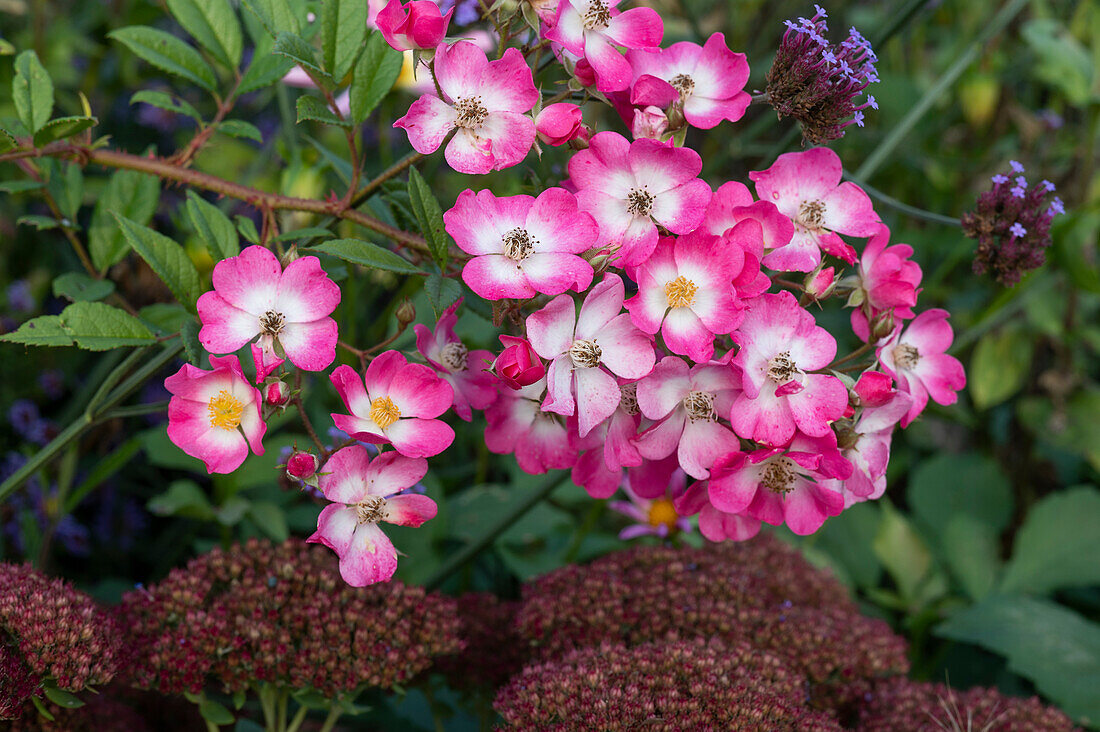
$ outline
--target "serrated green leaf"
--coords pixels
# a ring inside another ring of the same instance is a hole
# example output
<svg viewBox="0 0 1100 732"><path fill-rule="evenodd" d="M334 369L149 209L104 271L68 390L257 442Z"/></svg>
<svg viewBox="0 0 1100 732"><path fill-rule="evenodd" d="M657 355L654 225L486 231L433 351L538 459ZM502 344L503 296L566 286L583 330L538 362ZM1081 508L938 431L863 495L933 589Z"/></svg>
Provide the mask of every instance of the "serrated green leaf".
<svg viewBox="0 0 1100 732"><path fill-rule="evenodd" d="M54 101L54 89L52 80L33 50L22 51L16 58L14 64L15 74L12 84L12 93L17 115L27 130L33 135L47 123L52 112Z"/></svg>
<svg viewBox="0 0 1100 732"><path fill-rule="evenodd" d="M42 689L49 701L63 708L70 709L75 709L85 706L84 702L72 693L63 690L53 685L47 685Z"/></svg>
<svg viewBox="0 0 1100 732"><path fill-rule="evenodd" d="M284 511L276 504L265 501L251 502L247 515L257 526L260 530L275 542L280 543L286 541L289 536L289 530Z"/></svg>
<svg viewBox="0 0 1100 732"><path fill-rule="evenodd" d="M89 230L89 249L93 263L98 270L103 271L122 259L130 248L109 211L115 211L140 224L146 223L151 219L159 200L160 182L156 177L128 170L120 170L113 174L96 203Z"/></svg>
<svg viewBox="0 0 1100 732"><path fill-rule="evenodd" d="M24 225L33 226L40 231L57 228L61 225L57 220L51 217L40 215L25 215L16 220L17 225Z"/></svg>
<svg viewBox="0 0 1100 732"><path fill-rule="evenodd" d="M325 69L329 71L334 80L339 84L353 67L362 48L368 17L368 4L360 0L324 0L321 13L322 50Z"/></svg>
<svg viewBox="0 0 1100 732"><path fill-rule="evenodd" d="M391 48L380 32L371 32L356 64L349 92L349 98L351 118L357 123L365 121L394 85L400 74L404 61L403 54Z"/></svg>
<svg viewBox="0 0 1100 732"><path fill-rule="evenodd" d="M181 341L188 359L191 364L199 367L203 366L205 352L199 340L198 336L201 325L197 320L190 318L182 323L180 330Z"/></svg>
<svg viewBox="0 0 1100 732"><path fill-rule="evenodd" d="M98 119L94 117L74 116L69 116L54 119L48 122L35 133L33 139L35 146L40 147L55 141L71 137L98 124Z"/></svg>
<svg viewBox="0 0 1100 732"><path fill-rule="evenodd" d="M338 239L325 242L309 248L309 252L322 252L351 263L389 271L401 274L425 274L422 270L393 252L366 241L355 239Z"/></svg>
<svg viewBox="0 0 1100 732"><path fill-rule="evenodd" d="M216 90L217 83L215 73L198 51L181 40L165 32L153 28L141 26L130 26L110 32L107 36L126 45L133 53L156 67L185 79L212 93Z"/></svg>
<svg viewBox="0 0 1100 732"><path fill-rule="evenodd" d="M218 61L231 70L236 70L240 64L243 46L243 40L240 24L228 0L167 0L168 9L184 29L209 52Z"/></svg>
<svg viewBox="0 0 1100 732"><path fill-rule="evenodd" d="M238 91L241 95L270 86L282 80L285 76L295 65L294 61L284 56L277 56L270 53L260 54L258 50L241 81Z"/></svg>
<svg viewBox="0 0 1100 732"><path fill-rule="evenodd" d="M240 120L226 120L218 125L218 131L234 137L254 140L256 142L262 144L263 140L262 134L258 128L250 123Z"/></svg>
<svg viewBox="0 0 1100 732"><path fill-rule="evenodd" d="M56 202L59 209L68 221L68 226L77 227L76 220L79 209L83 201L84 185L82 168L79 164L71 163L59 163L60 169L51 174L49 182L49 189Z"/></svg>
<svg viewBox="0 0 1100 732"><path fill-rule="evenodd" d="M71 336L79 348L96 351L128 346L147 345L155 341L153 333L138 319L121 310L100 302L77 302L68 306L59 316L60 324Z"/></svg>
<svg viewBox="0 0 1100 732"><path fill-rule="evenodd" d="M228 217L214 205L206 201L194 191L188 191L188 201L186 205L190 220L215 262L240 254L238 232Z"/></svg>
<svg viewBox="0 0 1100 732"><path fill-rule="evenodd" d="M260 240L260 236L257 230L254 222L251 218L241 215L236 215L234 218L239 234L248 241L253 244L259 244Z"/></svg>
<svg viewBox="0 0 1100 732"><path fill-rule="evenodd" d="M1047 496L1031 508L1016 536L1012 557L1006 569L1000 591L1005 592L1047 593L1057 589L1100 584L1100 490L1092 486L1082 486Z"/></svg>
<svg viewBox="0 0 1100 732"><path fill-rule="evenodd" d="M186 322L193 319L193 315L182 306L177 303L156 303L143 307L138 312L139 318L148 325L159 335L168 335L180 332Z"/></svg>
<svg viewBox="0 0 1100 732"><path fill-rule="evenodd" d="M326 124L347 127L352 127L352 121L338 118L320 99L308 94L299 95L296 103L297 123L309 120L320 122Z"/></svg>
<svg viewBox="0 0 1100 732"><path fill-rule="evenodd" d="M107 279L99 280L82 273L67 273L55 278L52 284L52 289L54 297L63 297L73 301L95 301L103 299L115 291L115 284Z"/></svg>
<svg viewBox="0 0 1100 732"><path fill-rule="evenodd" d="M323 76L328 76L317 61L316 55L312 46L295 33L285 32L278 33L271 53L287 57L300 66Z"/></svg>
<svg viewBox="0 0 1100 732"><path fill-rule="evenodd" d="M328 229L317 227L309 227L285 232L274 238L275 242L292 241L310 238L330 238L335 235Z"/></svg>
<svg viewBox="0 0 1100 732"><path fill-rule="evenodd" d="M302 27L301 20L288 0L242 0L243 4L258 18L273 38L281 32L301 33Z"/></svg>
<svg viewBox="0 0 1100 732"><path fill-rule="evenodd" d="M144 103L166 111L187 116L201 124L202 118L199 112L188 102L177 96L164 92L152 90L143 90L136 93L131 97L130 104Z"/></svg>
<svg viewBox="0 0 1100 732"><path fill-rule="evenodd" d="M59 316L39 316L25 322L15 331L0 335L0 341L27 345L53 347L73 345L72 337L62 325Z"/></svg>
<svg viewBox="0 0 1100 732"><path fill-rule="evenodd" d="M169 288L180 303L192 311L202 290L201 280L194 265L181 245L169 238L152 229L128 219L116 213L115 217L126 239L134 250L142 257Z"/></svg>
<svg viewBox="0 0 1100 732"><path fill-rule="evenodd" d="M449 252L449 237L445 230L442 210L431 189L415 167L410 167L408 189L410 204L422 232L441 271L445 271Z"/></svg>
<svg viewBox="0 0 1100 732"><path fill-rule="evenodd" d="M461 295L461 286L456 279L445 278L433 273L425 281L424 288L437 319L442 315L443 311L455 302Z"/></svg>
<svg viewBox="0 0 1100 732"><path fill-rule="evenodd" d="M0 192L11 194L36 190L44 188L45 184L39 181L27 180L17 180L13 181L7 181L0 183Z"/></svg>

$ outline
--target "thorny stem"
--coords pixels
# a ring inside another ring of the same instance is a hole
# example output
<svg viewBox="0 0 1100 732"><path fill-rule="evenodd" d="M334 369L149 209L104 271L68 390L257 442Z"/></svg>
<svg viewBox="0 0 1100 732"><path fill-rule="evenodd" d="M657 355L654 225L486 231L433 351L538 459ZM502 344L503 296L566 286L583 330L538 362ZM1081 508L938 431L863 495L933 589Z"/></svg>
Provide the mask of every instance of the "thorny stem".
<svg viewBox="0 0 1100 732"><path fill-rule="evenodd" d="M320 440L304 408L302 401L300 392L302 379L301 370L297 370L295 374L295 395L293 402L298 411L303 426L314 443L322 454L328 454L323 444Z"/></svg>
<svg viewBox="0 0 1100 732"><path fill-rule="evenodd" d="M427 155L414 151L403 158L381 173L366 184L353 195L350 201L350 206L355 207L367 200L383 183L424 159Z"/></svg>
<svg viewBox="0 0 1100 732"><path fill-rule="evenodd" d="M192 161L233 107L236 101L236 95L243 77L238 74L236 82L227 96L219 105L215 115L210 123L197 132L185 148L170 159L174 163L186 168Z"/></svg>

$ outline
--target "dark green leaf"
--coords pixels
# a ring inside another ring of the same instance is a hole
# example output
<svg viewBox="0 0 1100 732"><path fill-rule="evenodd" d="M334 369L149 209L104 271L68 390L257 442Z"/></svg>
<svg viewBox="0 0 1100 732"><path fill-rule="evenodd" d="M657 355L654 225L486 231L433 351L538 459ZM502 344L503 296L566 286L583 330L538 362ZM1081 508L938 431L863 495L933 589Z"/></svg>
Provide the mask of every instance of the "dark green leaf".
<svg viewBox="0 0 1100 732"><path fill-rule="evenodd" d="M1100 471L1100 429L1096 429L1097 414L1100 414L1100 389L1092 383L1078 390L1070 397L1064 409L1056 412L1049 397L1035 397L1021 399L1018 410L1021 423L1028 426L1043 441L1062 449L1082 455L1096 470Z"/></svg>
<svg viewBox="0 0 1100 732"><path fill-rule="evenodd" d="M187 211L193 225L215 262L239 254L239 241L238 232L228 217L216 206L206 201L194 191L188 191Z"/></svg>
<svg viewBox="0 0 1100 732"><path fill-rule="evenodd" d="M202 284L197 270L181 245L156 231L119 215L114 214L125 237L135 251L148 263L150 267L166 284L180 303L192 311L202 290Z"/></svg>
<svg viewBox="0 0 1100 732"><path fill-rule="evenodd" d="M326 124L348 127L352 126L351 121L337 117L325 104L322 100L308 94L304 94L297 99L296 106L298 123L309 120L316 121Z"/></svg>
<svg viewBox="0 0 1100 732"><path fill-rule="evenodd" d="M408 261L391 251L365 241L354 239L338 239L324 242L308 249L311 252L322 252L351 263L404 274L424 274L424 272Z"/></svg>
<svg viewBox="0 0 1100 732"><path fill-rule="evenodd" d="M169 10L181 25L218 61L231 70L236 70L241 61L243 41L240 25L235 13L228 0L167 0Z"/></svg>
<svg viewBox="0 0 1100 732"><path fill-rule="evenodd" d="M25 215L16 220L17 225L22 225L33 226L40 231L58 228L61 224L55 219L47 216L39 215Z"/></svg>
<svg viewBox="0 0 1100 732"><path fill-rule="evenodd" d="M258 18L273 38L282 32L300 33L302 29L302 23L290 0L242 0L243 4ZM300 5L304 7L304 3Z"/></svg>
<svg viewBox="0 0 1100 732"><path fill-rule="evenodd" d="M0 153L3 153L18 147L18 140L8 130L0 128Z"/></svg>
<svg viewBox="0 0 1100 732"><path fill-rule="evenodd" d="M202 123L201 115L191 104L179 97L164 92L151 90L143 90L136 93L131 97L130 104L144 103L166 111L187 116L193 119L198 123Z"/></svg>
<svg viewBox="0 0 1100 732"><path fill-rule="evenodd" d="M410 204L422 232L441 271L445 271L449 250L449 238L444 227L443 215L440 205L428 185L415 167L410 167L408 189Z"/></svg>
<svg viewBox="0 0 1100 732"><path fill-rule="evenodd" d="M199 340L198 336L201 325L197 320L191 318L183 323L180 330L180 336L189 362L193 365L201 368L204 364L204 360L205 352Z"/></svg>
<svg viewBox="0 0 1100 732"><path fill-rule="evenodd" d="M126 240L114 219L109 212L114 211L140 224L145 224L151 219L159 200L160 182L156 177L128 170L121 170L114 173L96 203L89 231L89 248L92 261L96 268L102 271L120 261L129 250Z"/></svg>
<svg viewBox="0 0 1100 732"><path fill-rule="evenodd" d="M200 705L199 710L201 716L207 721L216 725L225 725L234 724L235 718L231 711L221 704L215 701L207 700Z"/></svg>
<svg viewBox="0 0 1100 732"><path fill-rule="evenodd" d="M324 0L321 13L322 49L325 69L329 71L334 80L339 84L353 67L362 47L368 18L368 4L362 0Z"/></svg>
<svg viewBox="0 0 1100 732"><path fill-rule="evenodd" d="M15 331L0 335L0 341L25 345L44 346L69 346L73 345L72 337L62 325L59 316L41 316L25 322Z"/></svg>
<svg viewBox="0 0 1100 732"><path fill-rule="evenodd" d="M55 717L49 711L46 707L44 702L37 696L32 695L31 700L39 715L43 718L49 721L55 721Z"/></svg>
<svg viewBox="0 0 1100 732"><path fill-rule="evenodd" d="M443 311L455 302L461 295L461 285L454 278L445 278L433 273L425 281L424 288L437 319L442 315Z"/></svg>
<svg viewBox="0 0 1100 732"><path fill-rule="evenodd" d="M256 90L270 86L281 80L295 65L294 61L284 56L278 56L271 54L261 55L257 52L242 79L238 92L243 95Z"/></svg>
<svg viewBox="0 0 1100 732"><path fill-rule="evenodd" d="M156 67L185 79L210 92L214 92L217 84L214 72L198 51L181 40L165 32L153 28L141 26L130 26L110 32L109 37L122 43L138 56Z"/></svg>
<svg viewBox="0 0 1100 732"><path fill-rule="evenodd" d="M954 514L965 513L985 523L998 533L1007 527L1013 511L1013 494L1011 485L995 461L982 455L969 454L940 454L923 461L911 475L908 492L909 504L918 520L928 529L935 531L942 529Z"/></svg>
<svg viewBox="0 0 1100 732"><path fill-rule="evenodd" d="M279 506L273 503L265 501L258 501L250 504L247 516L258 526L261 531L274 541L281 544L290 536L285 514Z"/></svg>
<svg viewBox="0 0 1100 732"><path fill-rule="evenodd" d="M231 497L215 510L215 518L222 526L236 526L246 514L250 506L249 500L239 495L236 495Z"/></svg>
<svg viewBox="0 0 1100 732"><path fill-rule="evenodd" d="M294 241L310 238L330 238L334 235L330 230L319 227L309 227L285 232L274 238L275 242Z"/></svg>
<svg viewBox="0 0 1100 732"><path fill-rule="evenodd" d="M1033 338L1021 327L1011 325L998 331L987 333L977 343L969 366L967 382L975 406L980 409L986 409L1004 401L1021 389L1025 383L1030 370Z"/></svg>
<svg viewBox="0 0 1100 732"><path fill-rule="evenodd" d="M362 123L370 114L393 87L401 71L404 60L403 54L391 48L380 32L371 32L355 67L349 93L350 110L352 119L357 123Z"/></svg>
<svg viewBox="0 0 1100 732"><path fill-rule="evenodd" d="M902 597L908 605L917 598L920 586L928 579L932 569L932 557L927 545L908 520L887 502L881 503L883 516L872 544L873 551L894 580Z"/></svg>
<svg viewBox="0 0 1100 732"><path fill-rule="evenodd" d="M73 339L78 347L87 350L99 351L128 346L147 345L155 341L153 334L140 320L124 311L100 302L77 302L68 306L59 317L61 326Z"/></svg>
<svg viewBox="0 0 1100 732"><path fill-rule="evenodd" d="M1001 566L998 533L987 524L965 513L959 513L952 516L940 532L940 540L946 565L951 574L955 577L972 600L979 600L988 595L996 582Z"/></svg>
<svg viewBox="0 0 1100 732"><path fill-rule="evenodd" d="M42 189L46 185L40 181L26 180L16 180L14 181L7 181L0 184L0 192L11 194Z"/></svg>
<svg viewBox="0 0 1100 732"><path fill-rule="evenodd" d="M218 125L218 130L223 133L239 138L249 139L261 144L263 143L262 135L259 129L250 123L240 120L227 120Z"/></svg>
<svg viewBox="0 0 1100 732"><path fill-rule="evenodd" d="M97 124L99 120L95 117L73 116L67 116L54 119L45 124L34 135L33 139L35 146L40 147L54 141L69 138Z"/></svg>
<svg viewBox="0 0 1100 732"><path fill-rule="evenodd" d="M16 58L14 63L15 75L12 84L13 101L19 119L31 134L37 133L49 120L54 102L54 88L50 76L39 60L37 55L32 49L21 52Z"/></svg>
<svg viewBox="0 0 1100 732"><path fill-rule="evenodd" d="M95 301L100 300L114 292L116 286L108 279L99 280L82 273L68 273L59 276L52 282L52 290L55 297L64 297L73 301Z"/></svg>
<svg viewBox="0 0 1100 732"><path fill-rule="evenodd" d="M1007 567L1001 587L1002 592L1046 593L1057 589L1100 584L1100 490L1092 486L1082 486L1050 495L1031 508L1016 536L1012 558Z"/></svg>
<svg viewBox="0 0 1100 732"><path fill-rule="evenodd" d="M183 326L188 321L195 317L182 306L176 303L157 303L140 308L138 315L146 324L150 326L160 335L170 335L180 332Z"/></svg>
<svg viewBox="0 0 1100 732"><path fill-rule="evenodd" d="M179 480L170 484L165 492L149 500L146 507L152 513L164 516L178 516L203 520L212 520L214 516L214 510L207 496L197 484L188 480Z"/></svg>
<svg viewBox="0 0 1100 732"><path fill-rule="evenodd" d="M61 707L68 709L74 709L82 707L85 703L72 693L63 690L53 685L46 685L43 690L49 701Z"/></svg>
<svg viewBox="0 0 1100 732"><path fill-rule="evenodd" d="M327 75L317 61L313 47L298 35L286 31L278 33L272 53L290 58L296 64L323 76Z"/></svg>
<svg viewBox="0 0 1100 732"><path fill-rule="evenodd" d="M259 232L257 230L254 222L251 218L241 215L236 215L234 218L236 222L238 232L245 239L253 244L259 244L260 240Z"/></svg>
<svg viewBox="0 0 1100 732"><path fill-rule="evenodd" d="M76 227L77 214L83 201L84 191L84 184L82 168L79 164L71 163L63 163L61 169L50 176L49 188L61 212L66 218L69 226Z"/></svg>

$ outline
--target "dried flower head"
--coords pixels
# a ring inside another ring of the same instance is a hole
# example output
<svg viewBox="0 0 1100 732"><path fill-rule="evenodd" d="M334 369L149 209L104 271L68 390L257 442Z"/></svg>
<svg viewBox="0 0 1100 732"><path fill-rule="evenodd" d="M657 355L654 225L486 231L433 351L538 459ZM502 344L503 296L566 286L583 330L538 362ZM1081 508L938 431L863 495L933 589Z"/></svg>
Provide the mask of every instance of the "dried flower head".
<svg viewBox="0 0 1100 732"><path fill-rule="evenodd" d="M9 720L20 716L23 712L23 704L39 690L39 680L30 671L24 663L18 652L4 644L0 643L0 712L0 720Z"/></svg>
<svg viewBox="0 0 1100 732"><path fill-rule="evenodd" d="M791 116L800 122L805 140L817 145L842 137L850 124L864 125L864 108L877 109L877 103L871 94L861 105L858 98L869 84L879 81L874 65L877 58L869 42L853 26L846 40L837 45L832 44L824 37L828 30L825 11L815 4L816 14L810 19L798 18L797 22L785 21L787 29L782 39L773 64L766 76L766 89L768 100L780 117Z"/></svg>

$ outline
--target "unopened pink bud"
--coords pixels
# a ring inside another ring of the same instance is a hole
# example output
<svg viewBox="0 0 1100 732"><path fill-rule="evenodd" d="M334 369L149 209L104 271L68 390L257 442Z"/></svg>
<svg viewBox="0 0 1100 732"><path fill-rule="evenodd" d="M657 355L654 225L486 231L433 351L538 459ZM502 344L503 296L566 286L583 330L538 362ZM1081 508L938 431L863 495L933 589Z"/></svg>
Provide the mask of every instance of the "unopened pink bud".
<svg viewBox="0 0 1100 732"><path fill-rule="evenodd" d="M437 4L428 0L413 0L407 3L402 3L398 0L391 0L384 9L378 13L376 23L387 43L396 50L401 51L416 49L433 50L443 42L453 11L453 7L444 17Z"/></svg>
<svg viewBox="0 0 1100 732"><path fill-rule="evenodd" d="M498 338L506 347L494 362L493 370L510 388L517 390L525 386L535 383L545 376L545 367L541 359L526 339L506 335L502 335Z"/></svg>
<svg viewBox="0 0 1100 732"><path fill-rule="evenodd" d="M804 282L805 292L815 300L820 300L829 296L832 292L836 284L835 273L835 269L830 266L820 270L808 276Z"/></svg>
<svg viewBox="0 0 1100 732"><path fill-rule="evenodd" d="M277 381L267 385L264 389L264 400L267 405L275 407L284 405L288 400L289 397L286 385L282 381Z"/></svg>
<svg viewBox="0 0 1100 732"><path fill-rule="evenodd" d="M552 146L560 146L583 134L582 110L577 105L564 102L559 102L548 106L541 110L535 120L536 129L540 141Z"/></svg>
<svg viewBox="0 0 1100 732"><path fill-rule="evenodd" d="M296 452L290 456L287 462L287 474L293 478L304 481L308 480L315 475L319 465L317 457L311 453L307 452Z"/></svg>
<svg viewBox="0 0 1100 732"><path fill-rule="evenodd" d="M647 138L658 139L668 130L669 121L664 111L655 106L649 106L643 109L635 109L632 129L632 133L635 139Z"/></svg>

